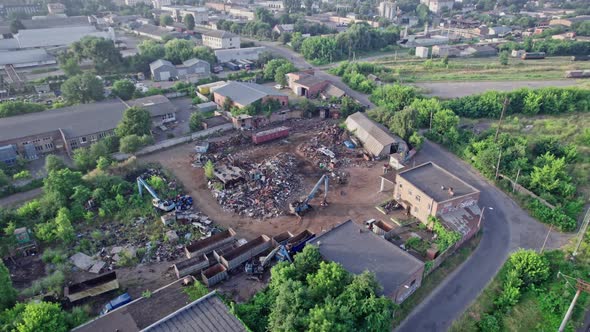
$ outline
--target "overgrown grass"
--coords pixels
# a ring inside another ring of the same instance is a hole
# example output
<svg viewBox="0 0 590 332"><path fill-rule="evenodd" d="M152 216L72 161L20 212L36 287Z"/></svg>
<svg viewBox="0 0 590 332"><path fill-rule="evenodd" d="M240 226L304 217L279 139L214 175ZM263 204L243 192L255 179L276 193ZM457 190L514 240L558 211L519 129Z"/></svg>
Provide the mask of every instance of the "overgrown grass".
<svg viewBox="0 0 590 332"><path fill-rule="evenodd" d="M439 267L426 277L423 279L421 287L416 290L412 295L401 304L395 312L393 325L396 326L400 324L416 306L422 302L437 286L462 263L468 258L478 245L481 238L480 234L478 234L444 261Z"/></svg>
<svg viewBox="0 0 590 332"><path fill-rule="evenodd" d="M382 60L377 62L393 69L397 74L398 80L406 82L451 81L484 81L488 80L501 81L559 79L565 78L565 71L572 70L590 69L590 63L580 62L571 62L569 57L552 57L542 60L528 61L510 58L508 66L500 65L498 57L487 57L485 58L453 58L449 59L448 65L441 65L441 60L436 58L431 60L414 59Z"/></svg>

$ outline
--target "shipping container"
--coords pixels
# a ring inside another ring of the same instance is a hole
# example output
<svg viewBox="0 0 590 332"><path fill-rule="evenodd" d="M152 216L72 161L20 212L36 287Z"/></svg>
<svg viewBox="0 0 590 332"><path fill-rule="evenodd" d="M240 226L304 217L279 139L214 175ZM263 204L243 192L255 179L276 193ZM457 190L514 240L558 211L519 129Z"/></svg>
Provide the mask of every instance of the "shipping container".
<svg viewBox="0 0 590 332"><path fill-rule="evenodd" d="M231 242L234 242L234 238L236 233L233 229L229 228L229 229L202 240L195 241L191 243L185 247L185 253L188 258L196 257L203 254L206 254Z"/></svg>
<svg viewBox="0 0 590 332"><path fill-rule="evenodd" d="M201 272L202 279L206 286L211 287L220 282L227 279L228 275L226 267L219 263L214 265L207 269Z"/></svg>
<svg viewBox="0 0 590 332"><path fill-rule="evenodd" d="M228 253L220 256L220 261L228 270L232 270L238 267L242 264L256 256L267 250L272 247L272 242L270 238L266 235L262 235L257 238L233 250Z"/></svg>
<svg viewBox="0 0 590 332"><path fill-rule="evenodd" d="M544 59L546 54L544 53L546 52L526 52L528 53L524 53L521 57L521 59L525 60L534 59Z"/></svg>
<svg viewBox="0 0 590 332"><path fill-rule="evenodd" d="M115 270L104 274L64 288L64 296L68 298L72 302L88 297L99 295L119 288L118 281Z"/></svg>
<svg viewBox="0 0 590 332"><path fill-rule="evenodd" d="M574 61L590 61L590 55L574 55L576 56L572 56L571 60Z"/></svg>
<svg viewBox="0 0 590 332"><path fill-rule="evenodd" d="M252 140L255 144L259 144L277 139L283 138L289 136L289 128L282 126L275 128L271 129L252 134Z"/></svg>
<svg viewBox="0 0 590 332"><path fill-rule="evenodd" d="M125 293L110 301L105 305L100 313L100 315L105 315L105 314L114 310L132 301L132 300L131 296L127 293Z"/></svg>
<svg viewBox="0 0 590 332"><path fill-rule="evenodd" d="M199 272L209 267L210 263L206 256L203 254L180 262L176 264L174 264L174 268L177 278L181 278L185 276Z"/></svg>
<svg viewBox="0 0 590 332"><path fill-rule="evenodd" d="M299 252L303 249L307 242L308 242L312 239L315 238L315 234L306 229L307 230L305 230L289 239L287 243L287 249L293 254Z"/></svg>

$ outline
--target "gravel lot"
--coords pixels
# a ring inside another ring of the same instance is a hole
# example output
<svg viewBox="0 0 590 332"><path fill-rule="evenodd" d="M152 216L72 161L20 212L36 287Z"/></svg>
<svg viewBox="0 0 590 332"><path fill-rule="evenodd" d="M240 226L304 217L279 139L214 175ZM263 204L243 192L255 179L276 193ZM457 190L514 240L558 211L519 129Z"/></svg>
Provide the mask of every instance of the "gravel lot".
<svg viewBox="0 0 590 332"><path fill-rule="evenodd" d="M572 80L555 80L551 81L503 81L497 82L485 81L479 82L475 81L465 82L447 82L425 83L415 83L414 85L424 90L426 95L439 97L447 99L461 97L485 92L489 90L508 91L526 87L529 88L556 87L565 87L578 85L580 81Z"/></svg>

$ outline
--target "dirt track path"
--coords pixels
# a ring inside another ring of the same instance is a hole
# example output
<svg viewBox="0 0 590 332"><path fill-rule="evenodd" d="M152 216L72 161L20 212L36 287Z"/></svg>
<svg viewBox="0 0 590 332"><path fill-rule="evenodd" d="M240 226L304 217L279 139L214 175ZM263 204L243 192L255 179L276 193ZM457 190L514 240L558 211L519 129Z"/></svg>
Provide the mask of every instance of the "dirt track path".
<svg viewBox="0 0 590 332"><path fill-rule="evenodd" d="M28 191L11 195L7 197L3 198L0 199L0 207L6 207L15 205L26 201L31 200L41 195L42 193L42 188L38 188Z"/></svg>

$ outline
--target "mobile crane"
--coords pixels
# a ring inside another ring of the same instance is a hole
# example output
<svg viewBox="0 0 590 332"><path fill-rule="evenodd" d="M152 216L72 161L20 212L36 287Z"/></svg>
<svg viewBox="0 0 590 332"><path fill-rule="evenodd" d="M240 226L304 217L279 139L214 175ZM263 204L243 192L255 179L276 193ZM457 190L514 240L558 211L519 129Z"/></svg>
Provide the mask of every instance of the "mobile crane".
<svg viewBox="0 0 590 332"><path fill-rule="evenodd" d="M138 190L140 197L143 197L143 188L145 188L153 198L152 201L152 205L157 208L163 211L168 212L173 210L176 208L176 204L172 201L165 200L161 200L156 193L145 181L145 180L138 176L137 180Z"/></svg>
<svg viewBox="0 0 590 332"><path fill-rule="evenodd" d="M280 245L275 248L265 257L260 257L260 264L255 264L255 261L247 262L245 266L245 272L248 274L255 274L259 275L263 274L266 267L275 256L280 260L286 260L292 263L292 260L287 250L284 245Z"/></svg>
<svg viewBox="0 0 590 332"><path fill-rule="evenodd" d="M301 200L294 202L289 205L290 211L291 213L296 215L301 218L303 214L305 214L308 210L312 208L312 207L309 203L316 195L323 182L324 188L323 198L320 206L326 206L327 202L326 198L327 198L329 183L329 176L324 174L320 179L315 185L309 194Z"/></svg>

